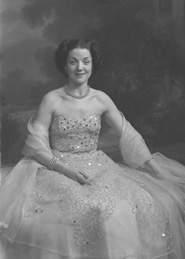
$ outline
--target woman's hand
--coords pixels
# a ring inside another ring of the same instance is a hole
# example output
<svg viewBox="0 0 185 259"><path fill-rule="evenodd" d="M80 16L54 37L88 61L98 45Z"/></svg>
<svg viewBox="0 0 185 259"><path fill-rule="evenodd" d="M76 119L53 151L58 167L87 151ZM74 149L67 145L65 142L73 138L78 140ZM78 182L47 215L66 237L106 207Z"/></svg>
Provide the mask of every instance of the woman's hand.
<svg viewBox="0 0 185 259"><path fill-rule="evenodd" d="M84 184L91 184L89 181L87 176L83 173L79 171L78 173L77 171L76 178L76 179L79 183Z"/></svg>
<svg viewBox="0 0 185 259"><path fill-rule="evenodd" d="M157 178L160 178L161 176L162 169L158 163L153 157L152 159L146 162L146 164L153 173Z"/></svg>
<svg viewBox="0 0 185 259"><path fill-rule="evenodd" d="M65 175L78 182L81 184L91 184L88 180L88 178L83 172L79 171L78 170L73 168L74 169L69 168L71 169L68 169Z"/></svg>

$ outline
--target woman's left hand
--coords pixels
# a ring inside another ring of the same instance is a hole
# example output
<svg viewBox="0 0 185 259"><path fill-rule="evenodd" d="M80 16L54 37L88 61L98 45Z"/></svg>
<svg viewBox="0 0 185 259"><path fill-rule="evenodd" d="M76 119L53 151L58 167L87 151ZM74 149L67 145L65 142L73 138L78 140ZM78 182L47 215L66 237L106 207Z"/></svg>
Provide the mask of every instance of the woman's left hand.
<svg viewBox="0 0 185 259"><path fill-rule="evenodd" d="M146 162L146 163L150 170L154 173L155 177L160 178L161 174L161 170L162 170L160 166L156 160L154 159L156 158L152 158L152 159Z"/></svg>

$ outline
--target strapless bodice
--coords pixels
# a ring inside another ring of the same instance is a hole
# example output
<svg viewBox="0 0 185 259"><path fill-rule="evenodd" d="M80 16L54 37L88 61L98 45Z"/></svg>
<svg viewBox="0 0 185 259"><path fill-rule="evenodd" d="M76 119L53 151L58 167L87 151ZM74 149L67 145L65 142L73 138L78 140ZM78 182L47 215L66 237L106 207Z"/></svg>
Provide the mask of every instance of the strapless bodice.
<svg viewBox="0 0 185 259"><path fill-rule="evenodd" d="M68 152L72 153L87 152L97 149L98 141L99 134L101 126L101 120L100 115L94 115L89 115L84 118L80 119L75 119L67 117L61 115L53 118L50 129L50 144L52 149L57 150L61 152Z"/></svg>

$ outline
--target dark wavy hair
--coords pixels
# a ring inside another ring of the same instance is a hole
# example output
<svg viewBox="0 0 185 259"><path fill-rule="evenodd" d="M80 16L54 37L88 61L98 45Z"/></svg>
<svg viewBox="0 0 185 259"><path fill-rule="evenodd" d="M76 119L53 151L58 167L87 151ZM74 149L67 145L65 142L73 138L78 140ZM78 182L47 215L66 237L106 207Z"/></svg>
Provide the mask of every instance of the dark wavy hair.
<svg viewBox="0 0 185 259"><path fill-rule="evenodd" d="M68 55L70 51L76 48L84 48L89 50L91 54L92 58L92 74L91 76L95 74L99 71L100 66L102 62L102 54L99 48L98 43L94 40L89 40L71 39L66 39L61 42L55 52L55 61L56 67L60 72L61 73L67 77L69 77L68 76L65 69L67 62Z"/></svg>

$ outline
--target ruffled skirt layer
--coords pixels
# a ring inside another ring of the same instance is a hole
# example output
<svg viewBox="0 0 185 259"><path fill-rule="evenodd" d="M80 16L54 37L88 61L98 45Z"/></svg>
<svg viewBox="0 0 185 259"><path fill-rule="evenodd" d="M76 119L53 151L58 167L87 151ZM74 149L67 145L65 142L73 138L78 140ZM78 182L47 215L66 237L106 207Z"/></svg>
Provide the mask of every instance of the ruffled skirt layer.
<svg viewBox="0 0 185 259"><path fill-rule="evenodd" d="M101 151L93 151L89 153L72 154L53 151L55 155L59 157L61 161L82 171L89 177L91 185L83 185L61 174L47 169L28 157L21 160L8 176L0 191L0 220L1 226L0 230L1 250L2 259L121 259L152 259L156 258L165 259L185 259L185 209L184 205L185 195L185 166L168 159L159 154L155 154L154 158L163 166L163 171L158 179L145 172L134 170L123 165L116 164Z"/></svg>

